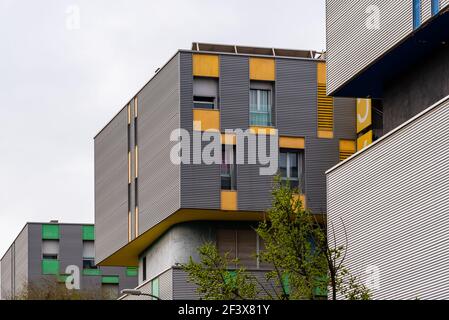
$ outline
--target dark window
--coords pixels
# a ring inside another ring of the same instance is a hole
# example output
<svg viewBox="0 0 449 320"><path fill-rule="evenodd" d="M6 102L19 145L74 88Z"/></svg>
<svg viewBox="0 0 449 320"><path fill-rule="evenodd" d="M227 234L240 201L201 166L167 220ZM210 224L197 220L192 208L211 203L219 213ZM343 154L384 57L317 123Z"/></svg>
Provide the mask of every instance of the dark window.
<svg viewBox="0 0 449 320"><path fill-rule="evenodd" d="M271 90L251 89L250 92L250 126L272 126L272 97Z"/></svg>
<svg viewBox="0 0 449 320"><path fill-rule="evenodd" d="M194 108L205 109L216 109L215 97L214 97L194 96Z"/></svg>
<svg viewBox="0 0 449 320"><path fill-rule="evenodd" d="M382 100L378 100L374 99L372 101L372 121L373 137L373 141L377 140L378 139L383 136L383 109Z"/></svg>
<svg viewBox="0 0 449 320"><path fill-rule="evenodd" d="M94 258L83 258L83 269L97 269L97 265L96 267Z"/></svg>
<svg viewBox="0 0 449 320"><path fill-rule="evenodd" d="M219 228L216 233L217 239L217 247L221 256L227 254L229 259L233 259L238 258L240 264L249 268L257 268L257 259L256 254L258 250L258 244L257 246L258 238L256 233L253 229L245 228L240 228L236 229L232 228ZM231 269L237 265L231 265Z"/></svg>
<svg viewBox="0 0 449 320"><path fill-rule="evenodd" d="M43 254L43 259L46 260L58 260L58 255L56 254Z"/></svg>
<svg viewBox="0 0 449 320"><path fill-rule="evenodd" d="M147 270L146 257L143 257L142 262L142 281L146 281L147 277Z"/></svg>
<svg viewBox="0 0 449 320"><path fill-rule="evenodd" d="M286 150L282 149L280 153L279 165L280 175L283 182L289 181L290 187L294 189L298 189L300 192L304 192L303 183L304 169L303 171L304 163L303 157L304 155L303 151L290 150Z"/></svg>
<svg viewBox="0 0 449 320"><path fill-rule="evenodd" d="M236 181L236 154L234 146L229 146L223 145L222 150L221 178L221 190L237 190Z"/></svg>

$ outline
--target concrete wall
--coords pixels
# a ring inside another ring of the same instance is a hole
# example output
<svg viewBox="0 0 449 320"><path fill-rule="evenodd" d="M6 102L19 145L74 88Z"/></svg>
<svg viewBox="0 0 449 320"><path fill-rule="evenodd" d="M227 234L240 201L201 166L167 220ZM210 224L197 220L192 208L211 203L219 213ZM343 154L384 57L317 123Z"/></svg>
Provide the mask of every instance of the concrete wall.
<svg viewBox="0 0 449 320"><path fill-rule="evenodd" d="M384 122L384 133L388 132L414 116L423 110L428 106L433 104L440 100L449 94L449 46L447 46L429 56L418 64L411 68L406 72L393 79L385 85L383 102Z"/></svg>

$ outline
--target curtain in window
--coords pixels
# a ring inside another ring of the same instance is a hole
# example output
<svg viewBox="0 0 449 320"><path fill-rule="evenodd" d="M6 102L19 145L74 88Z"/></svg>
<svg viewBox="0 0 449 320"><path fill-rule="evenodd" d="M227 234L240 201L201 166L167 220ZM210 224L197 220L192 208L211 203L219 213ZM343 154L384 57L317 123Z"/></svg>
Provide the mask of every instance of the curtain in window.
<svg viewBox="0 0 449 320"><path fill-rule="evenodd" d="M272 126L271 119L271 92L267 90L250 90L250 125L263 126Z"/></svg>

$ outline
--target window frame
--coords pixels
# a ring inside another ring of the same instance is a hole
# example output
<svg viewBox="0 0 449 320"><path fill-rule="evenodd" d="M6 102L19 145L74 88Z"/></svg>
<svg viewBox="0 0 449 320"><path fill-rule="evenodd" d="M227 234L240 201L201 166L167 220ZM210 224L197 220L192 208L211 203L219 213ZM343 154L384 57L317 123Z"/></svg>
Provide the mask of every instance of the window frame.
<svg viewBox="0 0 449 320"><path fill-rule="evenodd" d="M413 0L412 8L413 14L413 28L414 30L418 29L421 25L422 21L422 12L421 14L422 9L421 0Z"/></svg>
<svg viewBox="0 0 449 320"><path fill-rule="evenodd" d="M298 149L293 149L281 148L279 152L279 172L281 167L280 160L281 154L286 154L286 178L280 174L281 181L285 184L288 180L290 182L290 186L292 186L291 182L293 181L297 183L297 187L300 193L304 193L304 188L305 188L304 184L305 166L305 154L304 150ZM296 154L296 162L298 174L297 178L291 176L290 154Z"/></svg>
<svg viewBox="0 0 449 320"><path fill-rule="evenodd" d="M218 110L217 97L209 96L193 96L193 109L206 110ZM199 101L195 99L198 98L203 98L208 99L206 98L213 99L213 102ZM213 105L213 108L205 107L199 107L196 105Z"/></svg>
<svg viewBox="0 0 449 320"><path fill-rule="evenodd" d="M264 88L250 87L249 98L249 122L250 126L274 127L273 118L273 89L271 88ZM269 103L268 108L268 112L266 112L252 111L252 102L251 98L252 94L252 90L257 92L257 101L256 105L258 110L259 110L261 105L260 101L261 99L259 94L263 91L268 92L268 101ZM253 123L252 120L252 114L268 114L269 123L267 124L263 124Z"/></svg>
<svg viewBox="0 0 449 320"><path fill-rule="evenodd" d="M237 189L237 177L236 154L236 146L234 145L229 145L223 144L222 147L222 154L221 152L222 161L220 165L220 174L221 190L230 191L236 191ZM232 163L228 164L225 163L226 155L226 150L230 150L232 154ZM222 187L224 186L223 181L223 179L230 179L230 187L229 189ZM229 164L229 174L223 174L222 166L228 166Z"/></svg>

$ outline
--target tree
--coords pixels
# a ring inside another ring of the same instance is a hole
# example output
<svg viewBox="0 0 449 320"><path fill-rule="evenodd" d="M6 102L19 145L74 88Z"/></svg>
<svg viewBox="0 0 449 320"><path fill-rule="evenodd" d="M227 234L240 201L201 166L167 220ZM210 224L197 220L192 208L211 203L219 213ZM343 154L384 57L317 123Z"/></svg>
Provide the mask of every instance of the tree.
<svg viewBox="0 0 449 320"><path fill-rule="evenodd" d="M243 266L239 265L238 259L229 260L229 254L220 257L216 245L209 243L199 248L200 262L195 262L191 257L188 264L182 266L187 273L189 280L197 285L199 294L206 299L228 300L237 299L250 299L263 298L284 300L295 299L320 299L327 294L327 289L332 288L332 299L336 300L339 294L349 300L371 299L370 293L367 287L359 282L358 278L350 274L344 265L347 249L347 240L345 246L337 246L334 231L332 245L328 241L325 221L319 221L310 211L305 209L298 195L298 191L291 188L288 182L283 184L277 177L272 193L273 199L272 206L267 212L266 218L255 230L264 243L265 248L259 254L258 259L271 265L273 271L266 272L265 276L268 283L274 284L271 288L267 288L254 276L248 273ZM239 266L233 274L231 282L229 268L231 264Z"/></svg>

